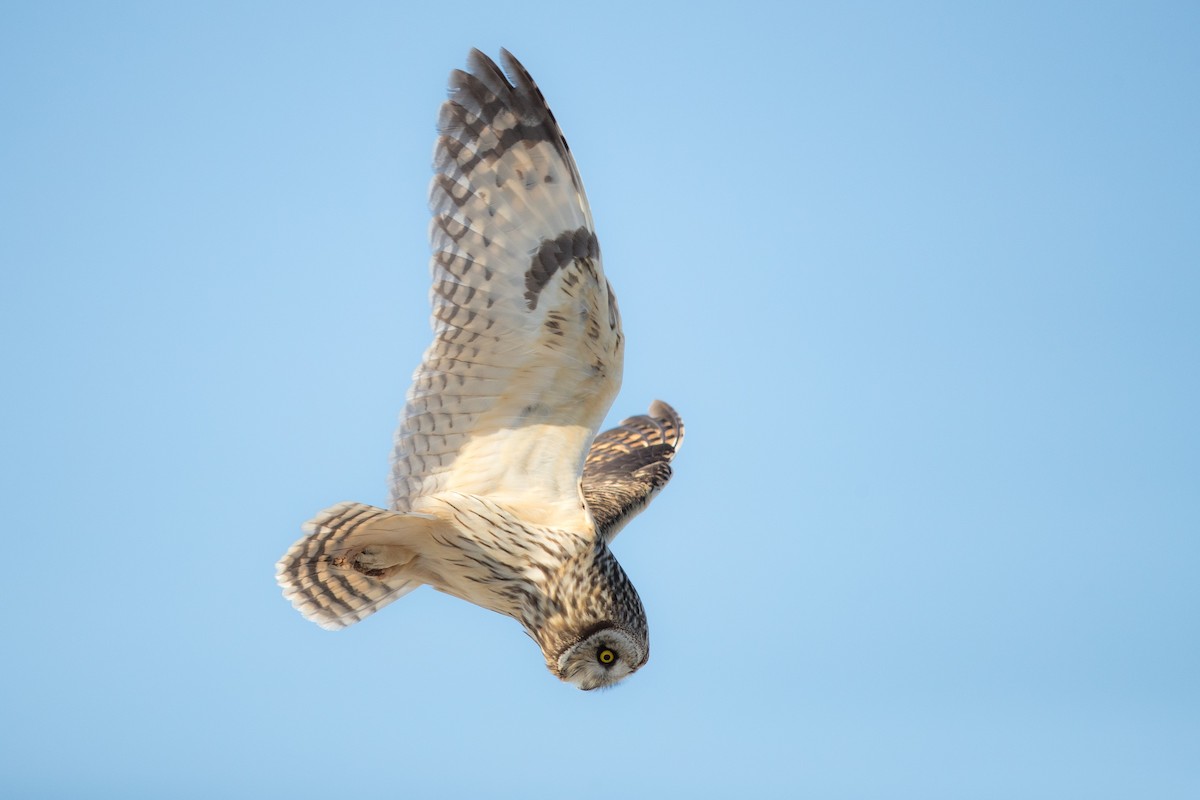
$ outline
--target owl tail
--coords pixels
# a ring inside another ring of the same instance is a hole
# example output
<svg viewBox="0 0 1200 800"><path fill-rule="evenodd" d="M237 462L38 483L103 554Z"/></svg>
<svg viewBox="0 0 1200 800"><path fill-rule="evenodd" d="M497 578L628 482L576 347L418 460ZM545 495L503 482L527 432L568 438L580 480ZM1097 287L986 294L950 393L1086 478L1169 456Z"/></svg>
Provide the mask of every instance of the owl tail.
<svg viewBox="0 0 1200 800"><path fill-rule="evenodd" d="M420 582L406 569L415 559L414 537L428 534L438 524L436 518L425 514L398 513L359 503L345 502L323 510L303 526L304 536L295 543L277 564L276 578L285 596L302 615L326 629L337 630L359 621L419 586Z"/></svg>

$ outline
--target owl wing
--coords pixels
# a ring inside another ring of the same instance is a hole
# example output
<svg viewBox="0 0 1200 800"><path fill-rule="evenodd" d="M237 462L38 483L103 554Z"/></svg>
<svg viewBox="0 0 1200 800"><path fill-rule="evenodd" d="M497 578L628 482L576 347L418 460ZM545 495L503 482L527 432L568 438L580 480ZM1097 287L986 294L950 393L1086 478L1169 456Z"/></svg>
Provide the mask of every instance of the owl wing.
<svg viewBox="0 0 1200 800"><path fill-rule="evenodd" d="M448 492L482 495L519 509L528 522L577 529L588 522L578 486L587 450L620 385L624 341L614 295L602 272L600 252L583 186L566 142L541 93L525 68L505 50L501 54L509 77L479 51L471 51L468 72L452 72L449 97L441 108L430 202L431 212L433 340L416 372L394 447L390 505L396 511L412 510L423 496Z"/></svg>
<svg viewBox="0 0 1200 800"><path fill-rule="evenodd" d="M582 487L587 506L593 517L597 530L606 542L611 542L627 522L643 510L669 480L672 474L670 463L683 441L684 429L682 420L672 407L662 401L653 401L647 414L625 419L617 426L598 435L591 446L584 467Z"/></svg>

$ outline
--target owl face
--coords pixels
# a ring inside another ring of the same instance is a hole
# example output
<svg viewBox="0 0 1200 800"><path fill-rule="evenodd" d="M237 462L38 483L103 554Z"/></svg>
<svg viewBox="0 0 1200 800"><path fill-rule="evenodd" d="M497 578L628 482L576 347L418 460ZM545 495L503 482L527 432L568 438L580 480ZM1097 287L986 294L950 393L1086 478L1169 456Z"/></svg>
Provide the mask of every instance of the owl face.
<svg viewBox="0 0 1200 800"><path fill-rule="evenodd" d="M610 623L602 623L593 627L586 636L564 650L557 659L557 673L559 677L585 691L614 685L641 667L649 657L647 644Z"/></svg>

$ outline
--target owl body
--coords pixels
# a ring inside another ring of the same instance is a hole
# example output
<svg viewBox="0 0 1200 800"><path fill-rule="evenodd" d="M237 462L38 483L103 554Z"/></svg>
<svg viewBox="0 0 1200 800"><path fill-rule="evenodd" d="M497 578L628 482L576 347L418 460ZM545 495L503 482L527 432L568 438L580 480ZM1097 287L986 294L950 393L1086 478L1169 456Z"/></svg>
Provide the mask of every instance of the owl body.
<svg viewBox="0 0 1200 800"><path fill-rule="evenodd" d="M623 634L631 645L622 661L636 670L648 656L648 633L644 610L638 594L606 544L590 528L583 532L530 526L509 509L477 497L460 495L443 499L452 511L454 536L433 536L437 573L429 582L435 589L515 618L540 646L550 670L566 680L561 663L570 648L598 631Z"/></svg>
<svg viewBox="0 0 1200 800"><path fill-rule="evenodd" d="M682 420L665 402L596 435L620 385L625 347L615 295L602 271L599 246L579 174L563 136L530 74L509 54L503 53L508 75L475 50L468 71L451 73L451 96L440 112L434 179L430 188L434 339L415 373L395 441L389 510L347 502L320 511L277 565L277 579L296 609L325 628L336 629L355 623L423 584L516 619L541 648L547 667L558 677L585 689L612 685L643 666L649 656L648 630L642 602L609 547L626 522L644 508L671 476L670 463L683 438Z"/></svg>

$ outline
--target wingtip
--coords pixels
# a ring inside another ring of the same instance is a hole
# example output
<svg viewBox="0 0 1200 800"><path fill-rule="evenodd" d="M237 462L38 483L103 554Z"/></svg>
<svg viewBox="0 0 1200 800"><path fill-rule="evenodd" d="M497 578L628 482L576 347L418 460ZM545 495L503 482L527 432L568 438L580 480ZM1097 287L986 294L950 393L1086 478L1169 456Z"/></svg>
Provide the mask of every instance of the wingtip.
<svg viewBox="0 0 1200 800"><path fill-rule="evenodd" d="M466 60L467 65L472 71L476 70L479 65L490 65L494 67L494 62L487 54L478 48L472 47L468 52Z"/></svg>
<svg viewBox="0 0 1200 800"><path fill-rule="evenodd" d="M528 72L520 61L506 48L500 48L500 59L504 66L506 73L513 77L519 76L524 77L528 77Z"/></svg>
<svg viewBox="0 0 1200 800"><path fill-rule="evenodd" d="M671 444L677 451L684 438L684 424L680 415L671 405L656 398L649 407L649 416L675 431L674 440Z"/></svg>
<svg viewBox="0 0 1200 800"><path fill-rule="evenodd" d="M650 405L649 410L650 415L657 419L664 419L672 421L682 425L681 419L677 411L668 403L658 399L654 399Z"/></svg>

